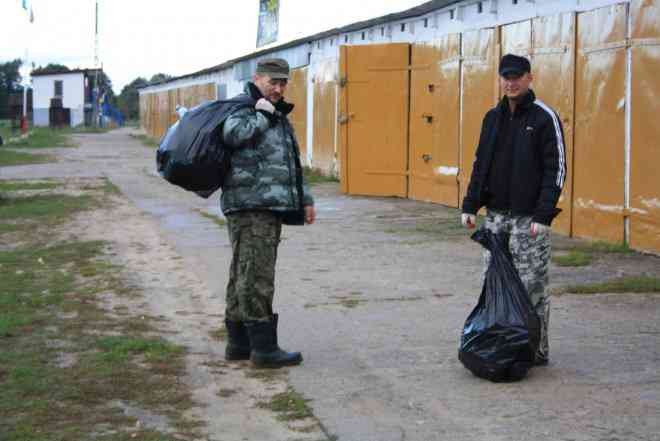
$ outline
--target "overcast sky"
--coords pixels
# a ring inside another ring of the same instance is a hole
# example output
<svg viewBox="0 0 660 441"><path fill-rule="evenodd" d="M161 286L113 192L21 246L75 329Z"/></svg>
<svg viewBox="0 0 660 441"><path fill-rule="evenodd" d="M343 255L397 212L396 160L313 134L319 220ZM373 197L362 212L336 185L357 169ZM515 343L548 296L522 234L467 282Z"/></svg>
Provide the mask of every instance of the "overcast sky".
<svg viewBox="0 0 660 441"><path fill-rule="evenodd" d="M177 76L199 70L251 52L255 50L258 18L258 0L191 0L187 1L143 0L99 0L99 57L104 69L113 82L115 93L119 93L122 87L138 76L149 78L156 73L161 72ZM25 56L27 46L29 60L39 66L52 62L66 65L71 68L89 68L94 66L94 18L95 0L26 0L34 12L34 22L29 25L29 15L21 7L22 0L0 0L0 63ZM355 22L407 9L425 2L424 0L280 0L280 25L278 42L283 42Z"/></svg>

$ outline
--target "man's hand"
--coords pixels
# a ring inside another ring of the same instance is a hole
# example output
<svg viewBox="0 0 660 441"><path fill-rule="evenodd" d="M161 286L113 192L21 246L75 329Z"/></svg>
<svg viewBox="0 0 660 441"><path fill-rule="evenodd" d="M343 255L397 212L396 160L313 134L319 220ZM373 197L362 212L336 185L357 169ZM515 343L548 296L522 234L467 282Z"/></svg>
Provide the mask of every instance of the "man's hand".
<svg viewBox="0 0 660 441"><path fill-rule="evenodd" d="M309 224L313 224L315 221L315 209L313 205L308 205L304 207L305 219L305 223Z"/></svg>
<svg viewBox="0 0 660 441"><path fill-rule="evenodd" d="M275 112L275 108L273 104L265 98L261 98L256 102L255 107L256 110L261 110L266 112L272 114Z"/></svg>
<svg viewBox="0 0 660 441"><path fill-rule="evenodd" d="M532 237L535 237L540 234L544 234L550 231L550 226L544 224L533 222L530 228L530 232Z"/></svg>
<svg viewBox="0 0 660 441"><path fill-rule="evenodd" d="M475 228L476 224L476 215L466 213L462 213L461 218L461 224L466 228Z"/></svg>

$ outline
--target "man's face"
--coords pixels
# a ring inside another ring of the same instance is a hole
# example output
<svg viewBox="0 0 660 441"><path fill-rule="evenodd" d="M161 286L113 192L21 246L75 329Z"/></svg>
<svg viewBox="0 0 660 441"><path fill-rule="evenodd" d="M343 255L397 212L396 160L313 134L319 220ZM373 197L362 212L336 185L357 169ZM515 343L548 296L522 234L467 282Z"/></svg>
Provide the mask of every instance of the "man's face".
<svg viewBox="0 0 660 441"><path fill-rule="evenodd" d="M501 85L504 94L508 99L516 100L526 95L529 90L532 79L533 79L531 73L525 73L521 75L511 73L500 77Z"/></svg>
<svg viewBox="0 0 660 441"><path fill-rule="evenodd" d="M273 79L266 75L257 75L254 76L254 83L265 98L274 104L280 101L284 95L288 82L286 79Z"/></svg>

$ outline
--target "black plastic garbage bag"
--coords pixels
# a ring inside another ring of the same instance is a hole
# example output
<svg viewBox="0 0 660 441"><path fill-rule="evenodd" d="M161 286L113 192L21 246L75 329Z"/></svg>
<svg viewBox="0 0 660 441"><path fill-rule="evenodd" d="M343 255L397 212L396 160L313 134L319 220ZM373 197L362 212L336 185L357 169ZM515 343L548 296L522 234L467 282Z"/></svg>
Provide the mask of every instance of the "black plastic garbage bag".
<svg viewBox="0 0 660 441"><path fill-rule="evenodd" d="M491 252L491 258L480 297L478 303L465 322L458 356L463 365L477 376L496 382L520 380L526 376L533 363L540 339L540 322L517 271L514 267L508 245L509 237L507 233L495 234L485 229L479 229L471 237Z"/></svg>
<svg viewBox="0 0 660 441"><path fill-rule="evenodd" d="M222 124L231 113L241 107L253 106L255 102L248 98L241 99L208 101L192 108L170 127L159 144L156 160L158 173L169 182L206 198L221 187L225 176L230 166L228 149L223 145L221 138Z"/></svg>

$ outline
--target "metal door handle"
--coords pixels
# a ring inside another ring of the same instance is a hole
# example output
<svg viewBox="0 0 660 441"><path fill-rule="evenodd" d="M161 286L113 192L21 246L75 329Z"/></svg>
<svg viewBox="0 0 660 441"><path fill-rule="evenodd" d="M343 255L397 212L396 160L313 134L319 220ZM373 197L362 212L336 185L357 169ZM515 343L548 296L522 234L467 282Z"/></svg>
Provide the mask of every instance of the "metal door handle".
<svg viewBox="0 0 660 441"><path fill-rule="evenodd" d="M427 123L432 123L433 119L433 115L431 114L423 113L421 116L427 120Z"/></svg>
<svg viewBox="0 0 660 441"><path fill-rule="evenodd" d="M422 158L425 162L429 162L432 158L432 156L428 154L424 154L421 156Z"/></svg>

